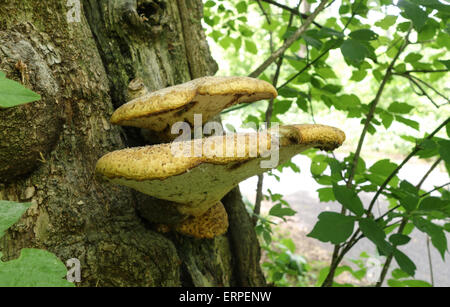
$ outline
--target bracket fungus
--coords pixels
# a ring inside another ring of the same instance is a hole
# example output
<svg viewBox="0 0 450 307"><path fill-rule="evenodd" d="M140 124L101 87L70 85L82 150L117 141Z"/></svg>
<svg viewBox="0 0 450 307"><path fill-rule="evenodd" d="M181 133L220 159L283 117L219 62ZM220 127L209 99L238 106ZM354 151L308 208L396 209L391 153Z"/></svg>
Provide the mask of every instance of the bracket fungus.
<svg viewBox="0 0 450 307"><path fill-rule="evenodd" d="M225 232L227 223L223 218L221 200L228 192L242 181L252 176L257 175L288 161L293 156L309 148L318 148L324 150L333 150L341 145L345 139L345 134L339 129L323 125L287 125L252 133L238 133L193 140L124 149L108 153L97 161L96 173L114 183L130 187L153 197L170 201L177 205L177 210L188 217L185 224L176 226L174 230L197 237L211 237ZM202 232L200 224L194 221L204 221L203 225L211 225L210 221L214 220L222 216L222 224L206 235ZM202 216L209 211L210 216ZM211 218L211 214L216 218Z"/></svg>
<svg viewBox="0 0 450 307"><path fill-rule="evenodd" d="M170 129L173 124L179 122L187 122L192 126L194 122L194 114L201 114L204 123L225 109L235 104L253 102L258 100L276 98L277 90L268 82L253 78L245 77L226 77L210 76L195 79L188 82L151 92L141 91L141 96L135 94L131 95L132 100L119 107L113 114L111 118L111 123L118 125L149 129L155 134L164 134L168 140L175 138ZM137 86L133 83L132 87Z"/></svg>

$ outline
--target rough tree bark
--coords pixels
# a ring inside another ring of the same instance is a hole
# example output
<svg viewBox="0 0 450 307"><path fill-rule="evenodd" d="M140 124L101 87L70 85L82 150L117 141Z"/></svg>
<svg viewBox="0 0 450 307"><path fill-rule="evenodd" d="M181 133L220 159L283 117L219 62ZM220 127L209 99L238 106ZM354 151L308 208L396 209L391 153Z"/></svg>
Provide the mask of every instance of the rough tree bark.
<svg viewBox="0 0 450 307"><path fill-rule="evenodd" d="M26 86L41 94L41 101L15 108L0 111L0 199L32 202L32 206L1 240L0 245L5 261L17 257L21 248L33 247L46 249L54 253L63 261L78 257L82 266L82 286L260 286L265 284L259 265L259 246L249 217L241 200L239 190L235 189L223 201L231 219L228 233L213 240L199 240L171 233L163 234L154 231L151 224L140 217L137 209L147 203L162 208L155 200L143 196L126 188L101 182L93 176L96 160L107 152L125 147L145 144L137 129L113 127L109 123L109 118L115 108L126 102L126 91L130 80L140 77L151 91L202 76L214 74L217 68L210 54L201 25L202 5L200 0L81 0L78 13L78 0L2 0L0 7L0 70L5 71L9 79L20 80L23 75L13 67L21 59L28 67L23 72Z"/></svg>

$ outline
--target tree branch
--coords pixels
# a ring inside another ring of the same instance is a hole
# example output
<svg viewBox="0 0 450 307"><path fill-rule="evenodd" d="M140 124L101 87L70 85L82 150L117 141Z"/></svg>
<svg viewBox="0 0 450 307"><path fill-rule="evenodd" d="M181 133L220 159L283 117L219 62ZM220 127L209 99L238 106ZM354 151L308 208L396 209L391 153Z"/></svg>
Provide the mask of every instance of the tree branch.
<svg viewBox="0 0 450 307"><path fill-rule="evenodd" d="M270 55L268 59L262 63L259 67L249 74L249 77L257 78L264 70L278 58L297 40L301 37L308 28L312 22L317 16L325 7L328 1L329 0L322 0L321 2L314 12L306 19L304 23L293 35L286 39L285 43L280 48Z"/></svg>
<svg viewBox="0 0 450 307"><path fill-rule="evenodd" d="M441 129L446 126L446 124L450 122L450 117L449 117L442 123L429 135L419 144L415 146L411 153L400 163L397 167L385 180L379 188L376 193L371 202L367 211L370 213L376 201L380 195L381 193L390 181L407 162L420 150L423 148L421 146L424 140L430 139Z"/></svg>
<svg viewBox="0 0 450 307"><path fill-rule="evenodd" d="M295 9L285 5L272 0L255 0L258 1L262 1L267 3L278 7L283 9L284 10L288 11L292 14L298 16L303 19L307 19L310 15L302 13L297 9ZM319 28L323 28L323 26L314 21L312 23Z"/></svg>
<svg viewBox="0 0 450 307"><path fill-rule="evenodd" d="M408 39L412 29L411 26L406 36L405 41L399 49L397 53L386 70L385 75L379 88L374 99L370 105L370 109L366 116L366 120L360 137L354 157L346 186L349 188L351 188L353 184L353 180L356 170L357 165L361 152L365 136L368 130L369 125L374 115L376 107L381 97L381 95L387 82L391 76L394 66L400 55L404 50L407 46L409 41ZM327 287L331 286L334 278L335 271L340 262L348 251L350 247L346 246L341 252L339 245L335 245L333 252L332 259L332 264L329 272L325 280L322 285L322 287ZM358 231L356 231L352 238L353 240L358 235ZM341 212L343 214L345 214L345 209L346 208L342 207ZM347 25L350 23L348 21Z"/></svg>

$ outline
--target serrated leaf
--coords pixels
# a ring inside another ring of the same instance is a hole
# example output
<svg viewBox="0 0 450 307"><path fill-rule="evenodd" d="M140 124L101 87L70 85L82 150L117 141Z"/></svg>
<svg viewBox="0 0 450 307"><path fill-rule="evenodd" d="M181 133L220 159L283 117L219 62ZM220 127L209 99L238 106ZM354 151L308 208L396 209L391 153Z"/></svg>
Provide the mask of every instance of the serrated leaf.
<svg viewBox="0 0 450 307"><path fill-rule="evenodd" d="M333 244L339 244L343 242L348 239L353 232L355 220L353 217L347 216L334 212L323 212L319 215L319 219L311 232L306 236L310 237L315 238L323 242L330 242Z"/></svg>
<svg viewBox="0 0 450 307"><path fill-rule="evenodd" d="M13 107L32 102L40 100L41 96L17 82L6 78L0 78L0 108L8 108Z"/></svg>

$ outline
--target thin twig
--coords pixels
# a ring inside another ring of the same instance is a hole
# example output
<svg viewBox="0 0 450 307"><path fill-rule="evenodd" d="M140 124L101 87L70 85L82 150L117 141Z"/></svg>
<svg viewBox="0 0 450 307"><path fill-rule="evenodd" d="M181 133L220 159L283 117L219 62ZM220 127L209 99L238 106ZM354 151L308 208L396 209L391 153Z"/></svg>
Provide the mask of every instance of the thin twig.
<svg viewBox="0 0 450 307"><path fill-rule="evenodd" d="M254 225L256 225L260 212L263 195L262 190L264 177L261 173L258 177L257 187L256 194L253 219L252 220ZM265 113L265 120L267 125L267 129L271 128L270 127L271 119L273 111L273 107L274 99L272 98L269 102L268 106ZM283 54L279 59L277 63L277 67L272 82L273 86L276 87L279 77L281 70L281 68L284 58ZM288 28L292 24L293 20L293 14L291 14L288 24ZM302 1L300 0L298 6Z"/></svg>
<svg viewBox="0 0 450 307"><path fill-rule="evenodd" d="M430 238L427 234L426 242L427 248L428 259L430 272L430 278L431 284L434 288L434 278L432 262L431 257L430 242Z"/></svg>
<svg viewBox="0 0 450 307"><path fill-rule="evenodd" d="M412 75L410 75L412 78L426 86L433 91L438 95L440 96L448 102L450 102L450 99L448 97L441 93L436 89L428 83L419 78Z"/></svg>
<svg viewBox="0 0 450 307"><path fill-rule="evenodd" d="M326 55L329 51L337 46L339 42L339 40L338 39L335 43L330 46L319 55L311 62L294 75L291 77L280 86L276 89L279 90L284 87L300 75L310 67L320 60L322 57ZM350 24L351 22L354 18L355 17L360 5L362 2L362 0L360 0L357 5L355 9L356 10L353 10L352 14L346 23L344 27L340 33L343 34Z"/></svg>
<svg viewBox="0 0 450 307"><path fill-rule="evenodd" d="M322 0L321 2L314 12L306 19L304 23L293 35L286 39L283 45L277 50L270 55L259 67L249 74L249 76L254 78L259 76L264 70L278 58L297 40L301 37L308 28L312 22L317 16L325 7L328 1L329 0Z"/></svg>
<svg viewBox="0 0 450 307"><path fill-rule="evenodd" d="M431 173L439 164L442 160L442 158L438 158L432 165L428 171L426 173L417 185L417 189L420 190L421 187L424 182Z"/></svg>
<svg viewBox="0 0 450 307"><path fill-rule="evenodd" d="M449 70L448 69L432 70L425 70L418 69L414 70L408 70L403 72L407 74L412 73L434 73L449 72Z"/></svg>
<svg viewBox="0 0 450 307"><path fill-rule="evenodd" d="M395 249L396 249L397 245L393 243L393 249L392 251L387 257L383 267L378 281L376 285L376 287L381 287L383 283L393 258ZM398 234L402 234L405 227L408 221L408 217L404 216L397 232Z"/></svg>
<svg viewBox="0 0 450 307"><path fill-rule="evenodd" d="M437 187L427 192L420 195L419 197L422 198L432 193L433 192L438 190L449 185L450 185L450 182L447 182L447 183Z"/></svg>
<svg viewBox="0 0 450 307"><path fill-rule="evenodd" d="M269 0L256 0L258 1L262 1L267 3L278 7L289 12L294 15L298 16L303 19L307 19L310 15L302 13L297 9L292 8L283 4L279 3L275 1ZM323 28L323 26L314 21L312 23L319 28Z"/></svg>
<svg viewBox="0 0 450 307"><path fill-rule="evenodd" d="M420 90L420 93L416 92L414 89L412 85L411 86L416 94L420 96L426 96L431 103L437 108L439 108L439 105L436 103L434 101L416 80L413 79L411 75L403 73L395 73L395 75L398 75L403 77L406 78Z"/></svg>

